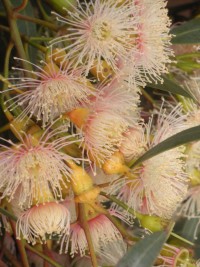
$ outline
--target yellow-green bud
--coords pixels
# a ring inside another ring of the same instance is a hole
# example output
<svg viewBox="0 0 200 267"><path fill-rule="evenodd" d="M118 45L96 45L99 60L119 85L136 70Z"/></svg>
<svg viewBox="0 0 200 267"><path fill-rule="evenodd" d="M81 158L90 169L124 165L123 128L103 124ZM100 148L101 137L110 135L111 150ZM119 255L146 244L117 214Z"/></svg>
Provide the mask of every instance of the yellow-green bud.
<svg viewBox="0 0 200 267"><path fill-rule="evenodd" d="M137 212L135 212L136 217L138 218L142 227L147 229L153 232L161 231L162 230L167 226L168 222L168 221L156 216L146 215L141 214Z"/></svg>
<svg viewBox="0 0 200 267"><path fill-rule="evenodd" d="M67 13L66 9L67 10L72 10L74 5L75 7L77 4L76 0L46 0L47 3L57 12L62 15L66 15Z"/></svg>

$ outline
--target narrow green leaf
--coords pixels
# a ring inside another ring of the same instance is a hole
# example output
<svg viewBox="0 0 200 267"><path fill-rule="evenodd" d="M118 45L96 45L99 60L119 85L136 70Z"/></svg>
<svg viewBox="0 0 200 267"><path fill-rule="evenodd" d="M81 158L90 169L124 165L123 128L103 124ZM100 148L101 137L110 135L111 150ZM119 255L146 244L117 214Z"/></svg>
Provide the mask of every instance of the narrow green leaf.
<svg viewBox="0 0 200 267"><path fill-rule="evenodd" d="M17 221L17 217L16 216L12 214L8 211L5 209L1 207L0 208L0 213L15 221Z"/></svg>
<svg viewBox="0 0 200 267"><path fill-rule="evenodd" d="M167 238L167 232L163 231L161 231L152 234L146 237L134 245L118 263L116 267L151 267L159 254L160 251Z"/></svg>
<svg viewBox="0 0 200 267"><path fill-rule="evenodd" d="M194 256L198 261L200 258L200 246L198 243L195 247L194 252ZM198 266L197 265L197 267L198 267Z"/></svg>
<svg viewBox="0 0 200 267"><path fill-rule="evenodd" d="M182 25L175 27L171 30L171 34L175 35L172 39L172 43L175 44L193 44L200 43L200 18L196 18L194 19L189 21L182 24Z"/></svg>
<svg viewBox="0 0 200 267"><path fill-rule="evenodd" d="M200 139L200 126L197 126L190 128L174 135L168 138L162 142L155 146L149 150L144 154L137 160L133 163L131 167L133 167L142 162L159 154L165 151L176 147L187 143L195 141Z"/></svg>
<svg viewBox="0 0 200 267"><path fill-rule="evenodd" d="M194 242L197 237L197 236L199 232L200 231L196 231L198 228L199 218L189 218L191 219L187 219L181 232L181 236L182 236L186 239L192 242Z"/></svg>
<svg viewBox="0 0 200 267"><path fill-rule="evenodd" d="M157 83L148 83L147 85L148 87L158 89L169 92L173 94L177 94L181 95L185 97L192 98L191 94L182 87L178 85L178 84L171 80L166 77L162 77L163 79L163 83L162 83L158 81Z"/></svg>
<svg viewBox="0 0 200 267"><path fill-rule="evenodd" d="M194 247L193 245L194 251L194 258L199 259L200 257L200 229L199 218L190 218L186 220L183 227L180 232L182 237L194 243Z"/></svg>

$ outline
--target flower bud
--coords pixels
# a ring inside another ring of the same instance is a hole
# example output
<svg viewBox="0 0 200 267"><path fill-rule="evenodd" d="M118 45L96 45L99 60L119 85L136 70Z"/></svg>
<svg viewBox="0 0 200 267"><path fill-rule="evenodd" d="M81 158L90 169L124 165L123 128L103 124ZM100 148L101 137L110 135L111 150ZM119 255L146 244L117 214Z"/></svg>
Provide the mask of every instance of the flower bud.
<svg viewBox="0 0 200 267"><path fill-rule="evenodd" d="M66 52L58 48L57 48L53 50L52 53L52 58L57 65L60 65L65 58L66 56ZM65 63L64 65L68 64L67 63L65 59Z"/></svg>
<svg viewBox="0 0 200 267"><path fill-rule="evenodd" d="M86 120L89 112L89 110L85 108L78 108L68 113L68 115L70 119L76 126L80 128L84 126Z"/></svg>
<svg viewBox="0 0 200 267"><path fill-rule="evenodd" d="M67 161L68 166L72 169L72 173L71 177L73 192L74 190L75 195L80 195L83 193L88 191L93 188L93 181L92 179L83 168L75 164L73 161L69 160L70 161Z"/></svg>
<svg viewBox="0 0 200 267"><path fill-rule="evenodd" d="M46 0L47 3L57 12L62 15L66 15L67 13L66 9L67 10L72 10L74 5L75 7L76 5L76 0Z"/></svg>
<svg viewBox="0 0 200 267"><path fill-rule="evenodd" d="M153 232L155 232L163 230L166 226L168 222L168 221L156 216L146 215L141 214L137 212L135 212L136 217L138 218L142 227L147 229Z"/></svg>
<svg viewBox="0 0 200 267"><path fill-rule="evenodd" d="M123 173L129 171L129 168L125 165L124 158L123 154L122 153L118 151L113 154L110 159L106 160L103 166L103 169L106 174L118 174Z"/></svg>
<svg viewBox="0 0 200 267"><path fill-rule="evenodd" d="M90 71L98 80L102 81L109 77L109 76L113 76L114 74L113 70L112 69L106 61L102 60L101 61L101 67L100 65L101 72L99 72L97 68L97 64L93 64L95 65L90 69Z"/></svg>

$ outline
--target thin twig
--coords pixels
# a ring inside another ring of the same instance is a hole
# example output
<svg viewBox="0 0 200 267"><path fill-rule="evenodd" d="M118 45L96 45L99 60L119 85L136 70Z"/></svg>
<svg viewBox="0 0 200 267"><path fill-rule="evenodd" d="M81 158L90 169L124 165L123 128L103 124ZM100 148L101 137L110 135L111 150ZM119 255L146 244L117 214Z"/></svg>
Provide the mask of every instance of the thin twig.
<svg viewBox="0 0 200 267"><path fill-rule="evenodd" d="M18 12L24 9L28 3L28 0L22 0L22 3L17 7L13 8L14 13L15 12Z"/></svg>

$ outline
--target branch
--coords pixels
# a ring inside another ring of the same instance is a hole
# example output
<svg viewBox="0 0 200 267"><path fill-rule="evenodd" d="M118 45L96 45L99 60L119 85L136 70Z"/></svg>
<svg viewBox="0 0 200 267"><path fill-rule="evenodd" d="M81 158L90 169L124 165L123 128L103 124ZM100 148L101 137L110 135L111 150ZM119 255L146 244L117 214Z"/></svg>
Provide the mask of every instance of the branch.
<svg viewBox="0 0 200 267"><path fill-rule="evenodd" d="M28 3L28 0L22 0L22 2L19 6L14 8L13 10L14 12L18 12L24 9Z"/></svg>

